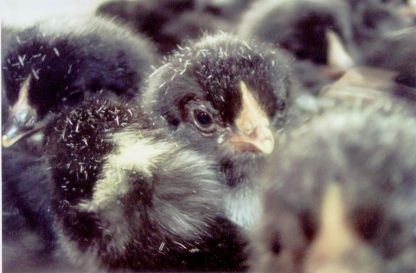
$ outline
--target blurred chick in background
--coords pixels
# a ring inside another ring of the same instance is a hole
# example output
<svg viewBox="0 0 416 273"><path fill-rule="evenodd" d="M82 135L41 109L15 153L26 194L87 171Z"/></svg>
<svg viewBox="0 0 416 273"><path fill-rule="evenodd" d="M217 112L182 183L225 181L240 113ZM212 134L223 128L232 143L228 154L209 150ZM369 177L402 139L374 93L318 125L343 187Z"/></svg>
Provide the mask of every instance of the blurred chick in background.
<svg viewBox="0 0 416 273"><path fill-rule="evenodd" d="M416 27L405 28L405 29L392 32L375 41L373 45L366 50L365 62L368 66L386 69L393 71L397 73L394 80L398 84L393 91L395 95L396 95L412 102L416 102L416 52L412 49L416 47Z"/></svg>
<svg viewBox="0 0 416 273"><path fill-rule="evenodd" d="M150 1L140 0L138 1L112 1L105 3L98 8L97 14L116 19L126 23L138 32L147 35L157 46L160 53L164 55L171 53L180 45L191 39L198 39L204 34L208 33L213 34L220 30L225 31L231 31L233 20L237 20L240 12L247 6L250 1L222 1L188 0L162 0Z"/></svg>
<svg viewBox="0 0 416 273"><path fill-rule="evenodd" d="M415 24L414 23L413 15L406 16L403 12L403 10L412 10L410 3L402 3L406 1L397 1L393 0L389 1L377 0L347 0L344 2L348 3L351 9L353 34L354 40L357 46L361 49L365 49L369 43L371 43L389 33Z"/></svg>
<svg viewBox="0 0 416 273"><path fill-rule="evenodd" d="M278 48L283 48L294 57L295 75L306 91L315 95L319 93L323 86L329 84L345 71L355 65L354 45L352 39L351 16L349 6L343 1L300 0L290 1L280 1L266 0L257 2L242 16L238 31L239 35L245 38L254 38L274 44Z"/></svg>
<svg viewBox="0 0 416 273"><path fill-rule="evenodd" d="M416 206L414 200L416 193L416 158L414 153L416 132L416 124L414 119L398 114L385 114L370 110L358 111L337 111L329 112L291 132L292 137L285 147L276 153L266 177L265 206L260 228L253 241L256 251L252 260L253 272L362 272L411 273L415 270L416 241L414 230L416 226Z"/></svg>
<svg viewBox="0 0 416 273"><path fill-rule="evenodd" d="M321 1L298 0L294 1L259 1L242 17L239 34L245 37L255 37L263 41L267 41L285 49L292 53L298 60L309 60L314 63L319 64L330 64L330 55L332 43L334 39L343 46L345 51L350 46L352 41L351 20L348 6L342 1Z"/></svg>

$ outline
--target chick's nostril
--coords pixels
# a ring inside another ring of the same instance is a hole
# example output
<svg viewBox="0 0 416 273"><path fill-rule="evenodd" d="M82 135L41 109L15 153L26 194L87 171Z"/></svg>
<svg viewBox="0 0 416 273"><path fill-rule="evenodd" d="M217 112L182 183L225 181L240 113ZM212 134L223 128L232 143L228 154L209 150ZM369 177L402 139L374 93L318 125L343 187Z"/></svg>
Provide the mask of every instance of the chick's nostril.
<svg viewBox="0 0 416 273"><path fill-rule="evenodd" d="M257 133L257 128L251 125L248 125L243 128L243 133L246 135L251 137L252 136L254 137Z"/></svg>
<svg viewBox="0 0 416 273"><path fill-rule="evenodd" d="M25 127L28 128L33 128L35 126L36 118L32 116L30 116L27 120L25 124Z"/></svg>
<svg viewBox="0 0 416 273"><path fill-rule="evenodd" d="M255 129L250 136L254 137L259 140L262 141L273 139L274 139L273 135L270 129L266 127L256 127Z"/></svg>
<svg viewBox="0 0 416 273"><path fill-rule="evenodd" d="M25 110L21 110L16 113L15 112L11 118L9 123L14 125L20 128L25 129L34 127L36 121L36 117L35 113L33 113L32 109L27 109Z"/></svg>

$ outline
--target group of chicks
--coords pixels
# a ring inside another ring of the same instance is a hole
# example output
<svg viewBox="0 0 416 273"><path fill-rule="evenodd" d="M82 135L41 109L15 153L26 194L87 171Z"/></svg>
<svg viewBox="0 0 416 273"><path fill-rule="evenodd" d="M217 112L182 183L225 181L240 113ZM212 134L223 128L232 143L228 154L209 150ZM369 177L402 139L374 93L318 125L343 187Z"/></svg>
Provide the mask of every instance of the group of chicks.
<svg viewBox="0 0 416 273"><path fill-rule="evenodd" d="M235 271L305 273L345 272L412 273L416 270L416 123L414 107L416 96L416 9L413 1L236 0L222 1L189 0L110 1L99 8L95 17L50 19L24 29L2 27L2 101L3 239L13 235L20 220L40 237L42 257L62 255L86 272L177 271ZM344 93L336 87L325 93L329 86L358 65L394 71L386 96L371 90Z"/></svg>

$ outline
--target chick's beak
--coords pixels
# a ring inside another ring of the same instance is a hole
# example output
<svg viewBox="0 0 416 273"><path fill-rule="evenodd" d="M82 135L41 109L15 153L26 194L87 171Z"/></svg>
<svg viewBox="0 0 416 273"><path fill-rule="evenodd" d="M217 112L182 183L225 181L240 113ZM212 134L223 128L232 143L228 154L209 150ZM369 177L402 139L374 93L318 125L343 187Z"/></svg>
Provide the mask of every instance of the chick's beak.
<svg viewBox="0 0 416 273"><path fill-rule="evenodd" d="M328 45L328 55L327 57L329 66L333 68L333 69L337 69L344 72L351 68L351 67L355 66L355 62L349 53L348 53L346 48L338 34L333 31L326 31L326 37Z"/></svg>
<svg viewBox="0 0 416 273"><path fill-rule="evenodd" d="M240 131L234 134L230 137L228 141L231 146L237 151L242 152L250 152L268 154L272 153L274 149L274 138L270 128L262 126L263 127L257 127L252 130L246 131Z"/></svg>
<svg viewBox="0 0 416 273"><path fill-rule="evenodd" d="M3 147L9 147L11 146L20 140L34 133L42 128L39 124L36 127L37 114L36 110L30 105L28 98L28 93L30 82L30 75L22 84L17 102L10 108L8 120L5 126L3 127L2 144Z"/></svg>
<svg viewBox="0 0 416 273"><path fill-rule="evenodd" d="M7 148L13 145L22 139L32 134L41 129L39 126L35 126L35 122L36 118L34 114L30 110L32 109L24 109L16 113L11 113L11 115L3 130L2 142L2 146Z"/></svg>
<svg viewBox="0 0 416 273"><path fill-rule="evenodd" d="M321 203L320 223L318 233L309 250L306 257L304 269L304 273L329 273L333 272L346 273L364 272L369 273L373 273L380 272L380 261L366 243L361 240L350 223L343 198L343 194L338 183L333 183L328 186L324 195L322 205Z"/></svg>
<svg viewBox="0 0 416 273"><path fill-rule="evenodd" d="M250 152L268 154L272 153L274 149L275 143L274 135L271 128L268 116L261 108L256 100L243 82L241 82L240 87L242 94L242 109L235 122L236 130L228 137L227 142L232 149L239 152Z"/></svg>

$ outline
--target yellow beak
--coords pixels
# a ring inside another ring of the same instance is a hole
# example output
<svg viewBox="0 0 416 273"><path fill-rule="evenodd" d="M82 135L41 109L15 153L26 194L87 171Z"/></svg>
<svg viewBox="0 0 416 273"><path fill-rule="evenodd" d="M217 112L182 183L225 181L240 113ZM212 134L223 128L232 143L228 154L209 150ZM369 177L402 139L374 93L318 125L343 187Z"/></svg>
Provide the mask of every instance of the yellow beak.
<svg viewBox="0 0 416 273"><path fill-rule="evenodd" d="M235 122L237 130L227 140L228 144L235 150L241 152L251 152L269 154L273 152L275 144L274 135L271 128L268 116L259 105L256 100L248 89L244 82L240 82L240 87L242 94L242 109Z"/></svg>

